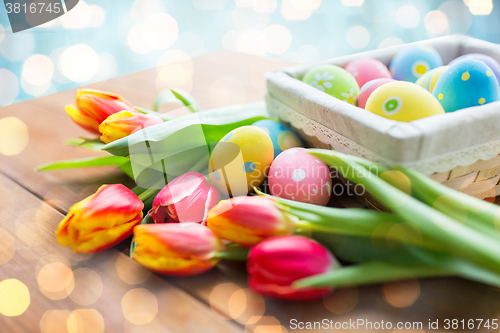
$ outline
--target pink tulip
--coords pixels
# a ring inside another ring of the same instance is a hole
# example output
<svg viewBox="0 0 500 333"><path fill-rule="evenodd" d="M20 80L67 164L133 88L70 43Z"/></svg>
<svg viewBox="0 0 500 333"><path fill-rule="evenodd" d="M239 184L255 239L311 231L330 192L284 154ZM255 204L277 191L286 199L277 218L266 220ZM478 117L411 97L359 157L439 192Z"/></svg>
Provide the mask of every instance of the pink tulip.
<svg viewBox="0 0 500 333"><path fill-rule="evenodd" d="M220 200L220 194L216 188L209 183L203 175L196 172L189 172L175 178L160 191L154 199L152 208L149 213L155 223L176 222L187 222L200 223L205 225L209 210L217 204Z"/></svg>
<svg viewBox="0 0 500 333"><path fill-rule="evenodd" d="M331 292L332 288L310 289L302 289L298 290L291 286L294 281L314 275L325 273L333 269L336 265L336 261L330 252L320 244L310 239L300 236L281 236L268 239L254 246L250 251L247 263L247 268L249 275L249 285L255 292L271 297L292 300L311 300L321 298Z"/></svg>

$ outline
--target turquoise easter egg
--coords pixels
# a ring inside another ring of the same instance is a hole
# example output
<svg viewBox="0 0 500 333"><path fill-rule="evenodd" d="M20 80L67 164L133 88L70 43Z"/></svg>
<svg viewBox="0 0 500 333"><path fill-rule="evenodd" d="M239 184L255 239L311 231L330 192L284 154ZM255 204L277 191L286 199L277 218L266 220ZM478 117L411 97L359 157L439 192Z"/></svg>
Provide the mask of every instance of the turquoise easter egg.
<svg viewBox="0 0 500 333"><path fill-rule="evenodd" d="M456 63L451 66L439 77L432 93L440 102L446 112L451 112L462 109L487 104L495 101L499 101L500 97L497 79L491 69L484 62L473 59L468 59Z"/></svg>
<svg viewBox="0 0 500 333"><path fill-rule="evenodd" d="M349 103L353 105L357 105L357 100L359 93L359 87L357 82L353 75L341 67L332 65L321 65L309 70L303 77L302 81L314 87L315 88L341 100Z"/></svg>
<svg viewBox="0 0 500 333"><path fill-rule="evenodd" d="M292 148L297 147L303 147L303 144L301 140L290 128L283 124L277 121L267 119L255 122L252 126L258 127L262 129L269 134L273 144L274 154L275 159L282 151Z"/></svg>
<svg viewBox="0 0 500 333"><path fill-rule="evenodd" d="M390 65L390 69L395 80L404 81L415 82L423 75L429 71L437 67L443 66L443 62L439 53L433 48L429 46L410 46L400 50L392 59Z"/></svg>

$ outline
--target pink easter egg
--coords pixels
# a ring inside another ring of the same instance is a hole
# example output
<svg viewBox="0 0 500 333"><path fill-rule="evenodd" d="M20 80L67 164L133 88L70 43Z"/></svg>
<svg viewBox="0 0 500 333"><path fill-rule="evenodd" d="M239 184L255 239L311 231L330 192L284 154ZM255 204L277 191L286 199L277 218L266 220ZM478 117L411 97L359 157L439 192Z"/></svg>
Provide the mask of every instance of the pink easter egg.
<svg viewBox="0 0 500 333"><path fill-rule="evenodd" d="M358 107L362 108L364 109L367 101L369 97L375 89L387 83L397 81L393 79L389 79L385 78L386 79L377 79L370 81L363 85L360 91L358 98Z"/></svg>
<svg viewBox="0 0 500 333"><path fill-rule="evenodd" d="M326 206L330 198L332 189L332 184L330 170L326 164L318 158L308 153L306 148L291 148L280 153L274 160L271 166L268 176L268 181L271 194L283 198L303 202Z"/></svg>
<svg viewBox="0 0 500 333"><path fill-rule="evenodd" d="M384 78L392 78L391 74L389 70L383 63L376 59L368 58L366 59L356 60L349 63L345 66L345 70L351 73L355 78L359 86L362 87L366 83L375 79Z"/></svg>

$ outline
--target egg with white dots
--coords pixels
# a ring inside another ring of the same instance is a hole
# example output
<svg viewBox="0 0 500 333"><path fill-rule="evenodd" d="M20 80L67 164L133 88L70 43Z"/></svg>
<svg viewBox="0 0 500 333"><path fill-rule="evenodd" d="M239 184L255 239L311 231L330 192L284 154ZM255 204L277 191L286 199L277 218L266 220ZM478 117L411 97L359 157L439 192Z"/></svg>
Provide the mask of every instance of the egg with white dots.
<svg viewBox="0 0 500 333"><path fill-rule="evenodd" d="M248 194L253 188L261 185L267 175L270 166L274 158L273 144L269 135L261 128L254 126L242 126L230 132L225 136L221 140L215 147L212 152L209 164L209 176L210 180L224 196L236 196Z"/></svg>
<svg viewBox="0 0 500 333"><path fill-rule="evenodd" d="M316 157L308 153L308 150L303 148L292 148L284 151L276 157L271 166L268 177L268 181L270 193L275 196L287 199L324 206L328 203L332 192L332 181L329 167L322 161Z"/></svg>
<svg viewBox="0 0 500 333"><path fill-rule="evenodd" d="M277 157L281 152L291 148L298 147L303 147L303 144L300 138L287 126L277 121L269 119L266 119L255 122L253 125L262 129L267 132L272 141L273 145L274 153L274 157Z"/></svg>
<svg viewBox="0 0 500 333"><path fill-rule="evenodd" d="M456 63L449 67L438 79L432 94L436 97L443 107L446 112L453 112L458 110L487 104L492 102L499 101L500 97L498 85L498 82L492 70L484 62L473 59L468 59Z"/></svg>
<svg viewBox="0 0 500 333"><path fill-rule="evenodd" d="M443 62L439 53L433 48L429 46L411 46L402 48L392 59L390 65L390 69L392 76L395 80L403 81L416 82L422 75L435 68L443 66Z"/></svg>
<svg viewBox="0 0 500 333"><path fill-rule="evenodd" d="M366 110L388 119L405 122L409 122L415 120L431 116L445 113L443 108L436 98L428 91L420 86L410 82L400 81L387 83L375 89L368 99L365 108Z"/></svg>

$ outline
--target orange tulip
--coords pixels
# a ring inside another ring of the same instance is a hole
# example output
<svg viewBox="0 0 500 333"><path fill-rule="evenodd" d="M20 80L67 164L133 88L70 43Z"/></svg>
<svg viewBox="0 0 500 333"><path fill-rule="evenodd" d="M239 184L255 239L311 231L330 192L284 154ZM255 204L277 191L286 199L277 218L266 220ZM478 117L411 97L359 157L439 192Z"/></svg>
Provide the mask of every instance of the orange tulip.
<svg viewBox="0 0 500 333"><path fill-rule="evenodd" d="M104 92L96 90L86 89L84 90L79 90L75 100L76 108L72 105L65 106L65 109L72 120L80 126L89 131L96 134L100 134L99 129L99 125L108 117L113 114L123 110L135 111L131 103L126 100L119 95Z"/></svg>
<svg viewBox="0 0 500 333"><path fill-rule="evenodd" d="M290 215L281 211L275 204L273 200L269 198L254 196L249 197L245 196L240 196L232 199L223 201L209 211L207 222L207 226L220 238L245 246L251 246L256 244L269 237L275 236L292 234L295 229L295 223Z"/></svg>
<svg viewBox="0 0 500 333"><path fill-rule="evenodd" d="M146 224L135 227L134 232L134 240L137 244L133 254L133 258L142 265L152 270L162 274L178 276L188 276L200 274L209 270L215 266L219 260L214 256L219 252L223 250L224 246L214 233L206 227L197 223L185 223L179 224Z"/></svg>
<svg viewBox="0 0 500 333"><path fill-rule="evenodd" d="M101 134L100 140L105 143L109 143L127 136L146 127L147 127L161 123L164 121L159 117L151 114L143 114L139 112L124 110L125 111L120 111L111 115L102 122L99 126L99 130Z"/></svg>
<svg viewBox="0 0 500 333"><path fill-rule="evenodd" d="M142 211L144 206L142 201L130 190L121 184L105 185L100 187L96 193L77 203L72 206L68 214L60 223L56 232L57 241L62 245L72 247L73 251L77 253L93 253L103 251L114 246L132 235L134 226L141 222L143 215Z"/></svg>

